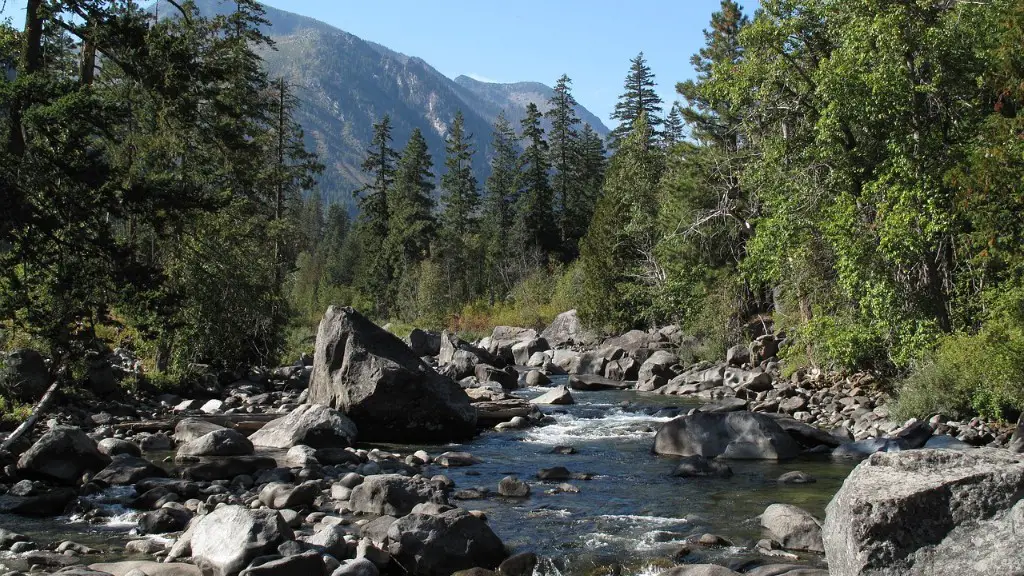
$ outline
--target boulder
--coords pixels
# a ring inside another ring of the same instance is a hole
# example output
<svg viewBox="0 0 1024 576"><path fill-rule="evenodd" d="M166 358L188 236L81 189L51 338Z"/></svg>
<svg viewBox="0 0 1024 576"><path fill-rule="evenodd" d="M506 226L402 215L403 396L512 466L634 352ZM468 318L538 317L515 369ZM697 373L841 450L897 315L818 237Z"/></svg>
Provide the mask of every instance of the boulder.
<svg viewBox="0 0 1024 576"><path fill-rule="evenodd" d="M150 576L203 576L202 572L196 565L175 562L167 563L152 561L142 561L135 560L117 562L92 564L88 568L99 574L108 574L112 576L129 576L130 574Z"/></svg>
<svg viewBox="0 0 1024 576"><path fill-rule="evenodd" d="M279 545L295 536L277 511L264 509L252 510L236 505L227 505L219 508L198 520L191 537L192 559L205 576L235 576L249 565L252 560L260 556L274 554Z"/></svg>
<svg viewBox="0 0 1024 576"><path fill-rule="evenodd" d="M1024 413L1022 413L1018 420L1017 425L1011 437L1007 448L1011 451L1017 453L1024 453Z"/></svg>
<svg viewBox="0 0 1024 576"><path fill-rule="evenodd" d="M44 359L40 353L31 349L16 349L4 355L0 355L0 393L7 397L30 403L38 401L43 395L50 385L50 376Z"/></svg>
<svg viewBox="0 0 1024 576"><path fill-rule="evenodd" d="M569 405L574 404L574 400L568 389L564 386L558 386L536 398L530 400L530 403L541 405Z"/></svg>
<svg viewBox="0 0 1024 576"><path fill-rule="evenodd" d="M709 413L697 412L691 415L678 417L664 424L656 434L654 451L659 454L686 456L699 455L709 458L782 460L796 457L800 451L799 446L773 419L762 414L747 412Z"/></svg>
<svg viewBox="0 0 1024 576"><path fill-rule="evenodd" d="M229 480L241 475L253 476L262 470L277 468L277 464L274 458L267 456L238 456L234 457L221 457L210 459L188 467L182 471L182 478L199 481Z"/></svg>
<svg viewBox="0 0 1024 576"><path fill-rule="evenodd" d="M67 485L74 485L85 472L101 470L110 463L110 458L99 451L95 442L81 430L73 427L57 426L43 435L29 450L22 454L17 463L17 468L26 475Z"/></svg>
<svg viewBox="0 0 1024 576"><path fill-rule="evenodd" d="M733 475L732 469L726 464L697 455L691 455L683 458L672 473L673 476L686 478L697 477L714 477L727 478Z"/></svg>
<svg viewBox="0 0 1024 576"><path fill-rule="evenodd" d="M417 356L439 356L441 348L441 334L434 332L428 332L417 328L412 330L408 338L410 347Z"/></svg>
<svg viewBox="0 0 1024 576"><path fill-rule="evenodd" d="M325 564L319 553L312 551L278 558L270 559L264 562L256 562L241 572L239 576L325 576Z"/></svg>
<svg viewBox="0 0 1024 576"><path fill-rule="evenodd" d="M296 486L287 483L271 482L264 486L259 495L259 501L269 508L277 510L284 509L297 509L311 506L320 492L319 483L315 481L309 481Z"/></svg>
<svg viewBox="0 0 1024 576"><path fill-rule="evenodd" d="M588 345L597 342L597 336L584 328L578 317L576 310L571 310L566 312L559 314L549 326L543 330L540 336L546 340L551 347L556 348L572 344Z"/></svg>
<svg viewBox="0 0 1024 576"><path fill-rule="evenodd" d="M502 496L506 497L523 498L529 496L531 490L529 484L513 476L507 476L500 481L498 487L498 493Z"/></svg>
<svg viewBox="0 0 1024 576"><path fill-rule="evenodd" d="M394 522L388 532L391 556L411 574L421 576L448 576L455 572L472 568L494 569L507 557L504 545L482 518L461 509L456 509L437 515L411 514Z"/></svg>
<svg viewBox="0 0 1024 576"><path fill-rule="evenodd" d="M174 432L174 439L179 443L187 443L215 431L224 429L224 427L218 425L207 421L195 418L184 418L175 425Z"/></svg>
<svg viewBox="0 0 1024 576"><path fill-rule="evenodd" d="M168 507L164 507L154 511L148 512L142 515L139 521L139 526L143 533L150 534L160 534L181 531L185 529L192 518L192 514L186 510Z"/></svg>
<svg viewBox="0 0 1024 576"><path fill-rule="evenodd" d="M503 390L509 391L518 389L518 374L513 374L486 364L477 364L474 369L474 373L478 381L482 383L489 382L495 382L499 384Z"/></svg>
<svg viewBox="0 0 1024 576"><path fill-rule="evenodd" d="M140 448L134 443L126 440L114 438L106 438L99 441L96 448L102 453L112 458L121 454L132 456L140 457L142 453Z"/></svg>
<svg viewBox="0 0 1024 576"><path fill-rule="evenodd" d="M584 352L578 356L577 362L567 370L571 374L603 376L605 372L605 367L608 361L604 356L597 352Z"/></svg>
<svg viewBox="0 0 1024 576"><path fill-rule="evenodd" d="M740 576L739 573L723 566L712 564L690 564L676 567L666 571L661 572L658 576Z"/></svg>
<svg viewBox="0 0 1024 576"><path fill-rule="evenodd" d="M0 495L0 514L10 514L33 517L39 517L56 516L64 513L69 504L77 498L77 493L71 488L56 488L43 491L38 491L26 496L19 496L9 493Z"/></svg>
<svg viewBox="0 0 1024 576"><path fill-rule="evenodd" d="M527 387L536 387L545 386L551 383L551 381L549 377L539 370L530 370L525 377L525 383Z"/></svg>
<svg viewBox="0 0 1024 576"><path fill-rule="evenodd" d="M445 442L470 438L476 433L476 413L464 391L453 380L440 375L427 365L398 338L380 328L350 307L341 308L332 306L326 313L319 327L312 375L307 400L308 404L322 404L345 412L358 428L361 440L392 442Z"/></svg>
<svg viewBox="0 0 1024 576"><path fill-rule="evenodd" d="M962 576L969 574L1019 574L1024 562L1020 531L1024 523L1024 456L998 449L980 448L971 451L935 450L926 449L873 454L853 470L827 508L823 534L825 552L831 574L838 576L868 575L889 576L903 575Z"/></svg>
<svg viewBox="0 0 1024 576"><path fill-rule="evenodd" d="M370 476L353 488L349 500L354 511L377 515L401 516L410 513L415 505L426 502L441 504L447 504L447 499L444 494L436 485L425 479L410 478L395 474Z"/></svg>
<svg viewBox="0 0 1024 576"><path fill-rule="evenodd" d="M134 484L146 478L167 478L167 472L158 466L143 458L125 455L121 455L114 458L109 465L94 476L92 480L103 482L110 485L127 485Z"/></svg>
<svg viewBox="0 0 1024 576"><path fill-rule="evenodd" d="M357 425L343 414L325 405L310 403L296 408L286 416L272 421L251 435L248 439L256 446L270 448L287 449L297 445L305 445L314 448L346 447L353 444L357 435Z"/></svg>
<svg viewBox="0 0 1024 576"><path fill-rule="evenodd" d="M626 390L632 388L632 384L621 381L611 380L600 376L592 375L581 374L568 377L569 386L572 390L585 391L618 390Z"/></svg>
<svg viewBox="0 0 1024 576"><path fill-rule="evenodd" d="M223 429L213 431L205 435L185 443L179 447L176 453L178 457L203 456L239 456L250 455L254 453L254 447L252 442L242 434L232 429Z"/></svg>
<svg viewBox="0 0 1024 576"><path fill-rule="evenodd" d="M745 364L750 364L750 352L748 347L743 345L738 344L729 348L727 352L726 359L727 364L732 366L741 367Z"/></svg>
<svg viewBox="0 0 1024 576"><path fill-rule="evenodd" d="M379 576L379 570L375 564L367 559L363 558L345 560L330 576Z"/></svg>
<svg viewBox="0 0 1024 576"><path fill-rule="evenodd" d="M645 381L655 376L661 376L667 379L672 379L675 375L670 369L671 366L679 363L679 358L675 354L662 350L657 350L642 363L637 376L638 381Z"/></svg>
<svg viewBox="0 0 1024 576"><path fill-rule="evenodd" d="M535 338L529 340L516 342L511 348L514 364L521 366L529 365L531 358L535 355L551 349L546 339L542 338Z"/></svg>
<svg viewBox="0 0 1024 576"><path fill-rule="evenodd" d="M770 538L782 544L785 549L790 550L820 552L824 552L821 523L807 512L795 506L784 504L771 504L761 516L761 526L766 529Z"/></svg>

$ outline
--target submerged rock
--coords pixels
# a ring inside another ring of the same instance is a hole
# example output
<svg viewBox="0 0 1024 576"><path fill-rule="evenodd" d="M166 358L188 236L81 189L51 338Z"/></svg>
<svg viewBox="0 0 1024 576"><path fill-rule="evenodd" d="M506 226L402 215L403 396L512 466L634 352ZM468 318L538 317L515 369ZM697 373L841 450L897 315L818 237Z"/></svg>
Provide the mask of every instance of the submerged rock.
<svg viewBox="0 0 1024 576"><path fill-rule="evenodd" d="M969 452L924 449L890 453L875 453L856 467L828 506L824 526L824 546L831 573L837 576L879 575L964 576L970 574L1017 574L1024 565L1024 549L1021 545L1020 529L1024 522L1024 456L997 449L976 449Z"/></svg>
<svg viewBox="0 0 1024 576"><path fill-rule="evenodd" d="M353 309L331 306L320 323L307 403L329 406L345 412L358 428L361 441L444 442L471 438L476 432L476 412L470 404L468 396L454 381L435 372L398 338L377 326Z"/></svg>
<svg viewBox="0 0 1024 576"><path fill-rule="evenodd" d="M785 460L796 457L800 451L799 446L771 417L751 412L705 413L699 412L691 415L678 417L664 424L656 434L654 449L657 454L686 456L699 455L708 458Z"/></svg>

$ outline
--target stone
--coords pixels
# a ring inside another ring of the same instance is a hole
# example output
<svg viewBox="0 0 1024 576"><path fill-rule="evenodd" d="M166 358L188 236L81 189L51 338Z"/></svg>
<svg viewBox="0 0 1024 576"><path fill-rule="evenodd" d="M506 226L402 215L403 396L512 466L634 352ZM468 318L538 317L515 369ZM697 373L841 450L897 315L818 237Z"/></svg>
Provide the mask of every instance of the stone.
<svg viewBox="0 0 1024 576"><path fill-rule="evenodd" d="M700 407L700 412L719 413L742 411L746 410L749 403L741 398L731 397L726 397Z"/></svg>
<svg viewBox="0 0 1024 576"><path fill-rule="evenodd" d="M31 448L20 456L17 463L18 470L30 477L43 479L66 485L74 485L85 472L103 470L110 462L110 458L99 451L96 444L91 438L78 428L63 426L57 426L44 434Z"/></svg>
<svg viewBox="0 0 1024 576"><path fill-rule="evenodd" d="M395 522L398 518L388 515L383 515L361 526L359 530L359 535L370 540L370 541L378 544L382 544L386 542L388 530L390 529L391 524Z"/></svg>
<svg viewBox="0 0 1024 576"><path fill-rule="evenodd" d="M292 468L316 468L320 466L320 463L316 457L317 450L311 447L303 445L297 445L290 448L285 456L285 466Z"/></svg>
<svg viewBox="0 0 1024 576"><path fill-rule="evenodd" d="M17 349L0 356L0 391L5 397L17 399L22 402L31 403L37 402L44 394L50 385L50 375L43 356L37 351L30 349Z"/></svg>
<svg viewBox="0 0 1024 576"><path fill-rule="evenodd" d="M723 463L708 459L699 455L691 455L683 458L672 473L673 476L686 478L697 477L716 477L727 478L733 475L732 469L727 465Z"/></svg>
<svg viewBox="0 0 1024 576"><path fill-rule="evenodd" d="M800 451L799 446L771 417L750 412L708 413L698 412L691 415L678 417L662 425L655 437L654 451L658 454L683 456L700 455L708 458L785 460L796 457Z"/></svg>
<svg viewBox="0 0 1024 576"><path fill-rule="evenodd" d="M242 456L254 454L254 445L247 437L232 429L219 429L180 445L177 451L177 457L202 456Z"/></svg>
<svg viewBox="0 0 1024 576"><path fill-rule="evenodd" d="M424 502L432 502L440 504L447 504L447 499L442 491L429 481L424 479L410 478L395 474L368 476L363 482L353 488L349 500L354 511L377 515L403 516L410 513L415 505Z"/></svg>
<svg viewBox="0 0 1024 576"><path fill-rule="evenodd" d="M288 540L295 539L292 531L277 511L264 509L252 510L236 505L227 505L219 508L198 520L191 538L192 558L205 576L235 576L244 569L257 557L275 553L278 546Z"/></svg>
<svg viewBox="0 0 1024 576"><path fill-rule="evenodd" d="M77 495L76 491L69 488L55 488L50 490L36 491L28 496L19 496L8 493L0 496L0 514L12 514L21 516L38 517L56 516L64 513L70 503L76 499Z"/></svg>
<svg viewBox="0 0 1024 576"><path fill-rule="evenodd" d="M222 411L223 405L223 401L216 399L210 399L198 409L202 412L206 414L216 414Z"/></svg>
<svg viewBox="0 0 1024 576"><path fill-rule="evenodd" d="M530 360L535 354L542 353L550 349L549 343L543 338L535 338L518 342L512 345L511 350L514 363L519 366L525 366L529 364Z"/></svg>
<svg viewBox="0 0 1024 576"><path fill-rule="evenodd" d="M305 404L296 408L286 416L267 423L264 427L252 434L249 438L253 445L268 448L287 449L300 444L316 448L345 447L353 444L357 435L357 426L348 417L336 410L327 406L316 404Z"/></svg>
<svg viewBox="0 0 1024 576"><path fill-rule="evenodd" d="M89 569L114 576L128 576L132 573L150 576L203 576L202 571L196 565L175 562L169 563L163 563L152 561L135 561L128 561L90 564Z"/></svg>
<svg viewBox="0 0 1024 576"><path fill-rule="evenodd" d="M343 411L356 425L361 440L372 442L447 442L471 438L476 432L476 412L465 393L454 381L435 372L398 338L383 330L350 307L341 308L331 306L319 326L313 370L307 400L311 404L320 404Z"/></svg>
<svg viewBox="0 0 1024 576"><path fill-rule="evenodd" d="M824 552L821 523L807 512L795 506L784 504L771 504L761 516L761 524L766 530L770 538L782 544L785 549L790 550L818 552Z"/></svg>
<svg viewBox="0 0 1024 576"><path fill-rule="evenodd" d="M119 455L125 455L141 457L142 453L140 448L134 443L126 440L114 438L106 438L101 440L97 444L97 449L103 454L112 458Z"/></svg>
<svg viewBox="0 0 1024 576"><path fill-rule="evenodd" d="M255 562L248 568L241 572L239 576L325 576L325 566L320 554L316 552L310 551L281 558L272 559L265 562Z"/></svg>
<svg viewBox="0 0 1024 576"><path fill-rule="evenodd" d="M544 481L559 481L568 480L571 478L571 474L567 468L558 465L557 467L542 469L537 473L537 479Z"/></svg>
<svg viewBox="0 0 1024 576"><path fill-rule="evenodd" d="M319 550L336 558L341 559L348 557L348 544L345 539L346 531L341 525L328 525L319 529L312 535L306 538L305 542L309 545L314 546Z"/></svg>
<svg viewBox="0 0 1024 576"><path fill-rule="evenodd" d="M532 552L522 552L509 557L500 564L497 571L500 576L532 576L539 560L536 554Z"/></svg>
<svg viewBox="0 0 1024 576"><path fill-rule="evenodd" d="M513 476L508 476L499 481L498 490L499 495L506 497L519 498L524 498L529 496L531 491L530 486L526 483Z"/></svg>
<svg viewBox="0 0 1024 576"><path fill-rule="evenodd" d="M208 460L185 468L182 472L182 478L200 481L229 480L241 475L254 476L260 471L277 468L277 464L273 457L266 456L239 456L235 457L221 457Z"/></svg>
<svg viewBox="0 0 1024 576"><path fill-rule="evenodd" d="M368 560L363 558L352 559L347 560L330 575L333 576L379 576L379 571L375 564Z"/></svg>
<svg viewBox="0 0 1024 576"><path fill-rule="evenodd" d="M173 443L169 436L163 433L144 435L138 442L140 447L143 452L154 452L167 451L172 449Z"/></svg>
<svg viewBox="0 0 1024 576"><path fill-rule="evenodd" d="M109 465L95 475L92 480L103 482L110 485L131 485L147 478L165 478L168 474L164 469L141 457L122 455L114 458Z"/></svg>
<svg viewBox="0 0 1024 576"><path fill-rule="evenodd" d="M1007 449L1016 453L1024 453L1024 413L1022 413L1018 420L1017 425L1010 439Z"/></svg>
<svg viewBox="0 0 1024 576"><path fill-rule="evenodd" d="M480 462L468 452L457 452L449 451L441 454L434 458L434 463L447 468L471 466Z"/></svg>
<svg viewBox="0 0 1024 576"><path fill-rule="evenodd" d="M886 576L905 575L962 576L968 574L1017 574L1024 565L1024 550L1021 546L1020 528L1024 523L1024 456L1001 449L980 448L969 451L923 449L873 454L856 467L827 507L823 533L824 546L831 573L837 576L869 575Z"/></svg>
<svg viewBox="0 0 1024 576"><path fill-rule="evenodd" d="M572 390L583 391L624 390L632 388L632 384L621 381L612 380L601 376L581 374L569 376L569 386Z"/></svg>
<svg viewBox="0 0 1024 576"><path fill-rule="evenodd" d="M564 386L558 386L536 398L530 400L530 404L545 405L570 405L575 403L570 391Z"/></svg>
<svg viewBox="0 0 1024 576"><path fill-rule="evenodd" d="M175 425L174 432L174 439L179 443L186 443L190 442L215 431L225 429L222 426L196 418L184 418Z"/></svg>
<svg viewBox="0 0 1024 576"><path fill-rule="evenodd" d="M801 471L791 471L783 474L777 479L777 483L782 484L805 484L816 483L816 479L812 476Z"/></svg>
<svg viewBox="0 0 1024 576"><path fill-rule="evenodd" d="M527 387L536 387L545 386L551 383L551 379L540 370L530 370L525 377L525 383Z"/></svg>
<svg viewBox="0 0 1024 576"><path fill-rule="evenodd" d="M507 557L504 544L482 519L461 509L455 509L439 515L411 514L394 522L388 530L389 550L392 557L411 574L421 576L448 576L454 572L474 568L495 569Z"/></svg>
<svg viewBox="0 0 1024 576"><path fill-rule="evenodd" d="M428 332L417 328L412 330L409 335L409 339L410 347L417 356L439 356L441 347L441 334L434 332Z"/></svg>
<svg viewBox="0 0 1024 576"><path fill-rule="evenodd" d="M273 482L264 486L259 495L259 501L269 508L274 509L299 508L311 506L320 492L319 483L315 481L308 481L296 486L284 483Z"/></svg>
<svg viewBox="0 0 1024 576"><path fill-rule="evenodd" d="M475 366L474 373L478 381L482 383L489 382L497 382L503 390L510 391L518 389L518 375L509 373L489 365L481 363Z"/></svg>
<svg viewBox="0 0 1024 576"><path fill-rule="evenodd" d="M657 350L642 363L637 376L637 381L644 381L649 379L654 376L662 376L667 380L672 378L676 375L669 369L672 366L679 363L679 359L677 355L663 350Z"/></svg>
<svg viewBox="0 0 1024 576"><path fill-rule="evenodd" d="M182 510L175 508L165 507L154 511L148 512L142 515L139 521L139 526L144 533L149 534L160 534L172 532L178 532L184 530L192 518L192 514L186 510Z"/></svg>
<svg viewBox="0 0 1024 576"><path fill-rule="evenodd" d="M750 364L750 352L748 347L743 345L738 344L727 349L726 360L727 364L732 366L741 367L746 364Z"/></svg>
<svg viewBox="0 0 1024 576"><path fill-rule="evenodd" d="M678 566L669 570L661 572L658 576L740 576L739 573L719 565L709 564L692 564L688 565Z"/></svg>
<svg viewBox="0 0 1024 576"><path fill-rule="evenodd" d="M546 340L551 347L556 348L574 344L586 345L595 343L598 339L596 335L586 330L580 321L576 310L570 310L556 316L552 323L542 331L540 336Z"/></svg>

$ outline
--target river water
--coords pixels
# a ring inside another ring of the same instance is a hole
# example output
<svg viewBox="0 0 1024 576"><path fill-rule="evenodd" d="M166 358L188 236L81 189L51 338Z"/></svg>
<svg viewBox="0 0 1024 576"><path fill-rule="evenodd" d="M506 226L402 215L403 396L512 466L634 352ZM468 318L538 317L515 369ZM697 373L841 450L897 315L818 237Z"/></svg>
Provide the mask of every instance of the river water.
<svg viewBox="0 0 1024 576"><path fill-rule="evenodd" d="M711 532L731 541L735 545L708 549L693 545L682 561L719 563L737 567L760 563L789 563L793 561L759 557L751 547L762 535L757 516L771 503L792 503L823 519L825 507L854 464L805 459L783 463L731 460L732 478L683 479L671 476L678 459L654 455L651 450L656 429L676 411L696 406L692 400L625 391L573 392L575 405L542 407L555 423L522 431L485 432L469 443L444 446L383 446L406 454L420 447L435 455L446 450L471 452L481 463L469 467L446 469L431 468L427 473L445 473L455 481L457 489L484 487L492 492L487 498L455 501L461 507L486 511L492 529L515 551L533 551L545 559L537 572L544 575L655 574L668 567L687 539ZM98 503L117 516L101 526L67 518L36 520L0 516L0 526L33 536L40 545L69 539L105 550L103 560L123 558L123 542L130 538L136 515L118 505L128 494L106 493ZM590 478L569 480L579 493L556 491L560 483L536 480L538 470L557 466ZM509 474L531 483L532 494L523 500L497 497L498 482ZM777 477L790 470L802 470L817 478L817 483L805 485L778 485ZM823 566L820 555L802 554L798 563ZM552 454L554 446L573 446L575 454ZM523 397L536 397L546 389L529 389L516 392Z"/></svg>

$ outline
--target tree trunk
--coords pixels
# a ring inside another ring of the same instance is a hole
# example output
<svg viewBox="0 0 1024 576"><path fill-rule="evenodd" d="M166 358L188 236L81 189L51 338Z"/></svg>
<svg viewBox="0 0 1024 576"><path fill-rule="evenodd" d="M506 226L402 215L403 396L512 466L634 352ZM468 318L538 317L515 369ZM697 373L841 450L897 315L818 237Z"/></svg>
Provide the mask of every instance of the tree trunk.
<svg viewBox="0 0 1024 576"><path fill-rule="evenodd" d="M9 453L10 449L22 438L30 434L35 425L42 416L47 412L58 396L57 392L61 379L56 377L53 382L41 399L37 404L28 418L16 429L11 434L0 446L0 454L4 454Z"/></svg>

